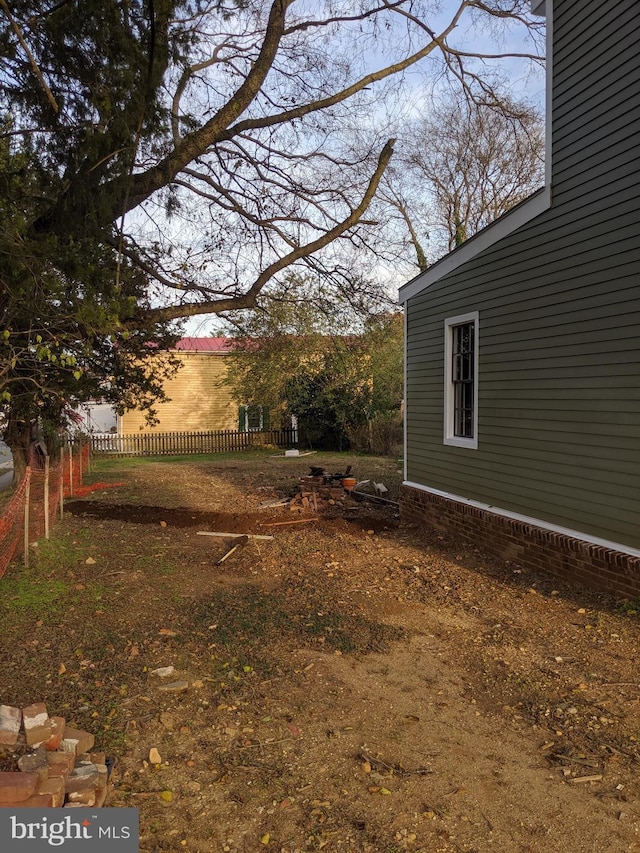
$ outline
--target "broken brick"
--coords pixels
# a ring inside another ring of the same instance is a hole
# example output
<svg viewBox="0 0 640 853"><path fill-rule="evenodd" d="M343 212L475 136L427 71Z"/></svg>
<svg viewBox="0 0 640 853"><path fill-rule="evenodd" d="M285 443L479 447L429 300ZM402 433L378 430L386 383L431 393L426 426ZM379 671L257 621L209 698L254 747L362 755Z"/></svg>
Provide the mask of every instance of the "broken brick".
<svg viewBox="0 0 640 853"><path fill-rule="evenodd" d="M99 773L95 764L87 762L75 767L67 777L65 781L65 791L67 795L96 788L99 780Z"/></svg>
<svg viewBox="0 0 640 853"><path fill-rule="evenodd" d="M52 728L52 733L49 739L43 742L45 749L53 751L59 749L65 732L66 722L65 718L61 717L52 717L50 720Z"/></svg>
<svg viewBox="0 0 640 853"><path fill-rule="evenodd" d="M32 795L35 791L40 777L37 773L32 772L8 771L0 772L0 804L12 804L21 803Z"/></svg>
<svg viewBox="0 0 640 853"><path fill-rule="evenodd" d="M26 741L29 746L37 746L51 738L53 731L53 726L44 703L35 703L22 709L24 732L25 730Z"/></svg>
<svg viewBox="0 0 640 853"><path fill-rule="evenodd" d="M23 772L38 773L41 780L47 779L48 775L49 763L48 763L46 751L42 745L33 752L24 754L18 760L18 769Z"/></svg>
<svg viewBox="0 0 640 853"><path fill-rule="evenodd" d="M5 705L0 705L0 744L9 745L14 745L18 740L22 718L22 711L16 707Z"/></svg>
<svg viewBox="0 0 640 853"><path fill-rule="evenodd" d="M95 741L94 735L86 731L73 728L66 726L63 738L59 747L65 752L70 752L76 754L80 754L90 752L93 748Z"/></svg>
<svg viewBox="0 0 640 853"><path fill-rule="evenodd" d="M47 758L49 765L48 778L65 777L70 773L74 766L75 762L75 755L72 753L58 752L47 752Z"/></svg>
<svg viewBox="0 0 640 853"><path fill-rule="evenodd" d="M97 797L95 788L88 790L73 792L69 792L67 802L76 804L77 803L87 807L95 807Z"/></svg>
<svg viewBox="0 0 640 853"><path fill-rule="evenodd" d="M98 808L103 806L107 798L110 761L102 751L91 752L94 746L94 735L84 730L66 726L65 717L49 717L45 703L39 702L20 708L0 704L0 746L7 745L16 749L14 769L0 772L0 808L11 807L47 808L72 807ZM32 748L24 753L24 746Z"/></svg>
<svg viewBox="0 0 640 853"><path fill-rule="evenodd" d="M54 798L52 794L48 793L38 793L34 794L26 800L19 803L19 807L38 808L48 808L54 806Z"/></svg>
<svg viewBox="0 0 640 853"><path fill-rule="evenodd" d="M65 797L65 786L63 778L50 778L38 784L37 790L37 794L43 795L48 794L53 798L53 807L60 807L63 805Z"/></svg>
<svg viewBox="0 0 640 853"><path fill-rule="evenodd" d="M96 798L95 807L102 807L106 799L108 788L108 780L109 774L107 766L104 764L95 764L98 771L98 784L96 790Z"/></svg>

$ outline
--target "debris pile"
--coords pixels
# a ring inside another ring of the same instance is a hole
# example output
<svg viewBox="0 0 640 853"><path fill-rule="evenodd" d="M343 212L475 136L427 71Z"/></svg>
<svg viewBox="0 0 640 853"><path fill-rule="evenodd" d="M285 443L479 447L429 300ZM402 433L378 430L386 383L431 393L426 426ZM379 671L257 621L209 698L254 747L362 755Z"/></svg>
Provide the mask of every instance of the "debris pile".
<svg viewBox="0 0 640 853"><path fill-rule="evenodd" d="M299 514L325 512L336 506L343 510L355 510L362 501L398 506L396 502L388 499L389 492L385 484L366 480L359 482L351 474L351 464L343 472L331 473L318 466L311 466L309 475L300 477L294 495L290 497L262 504L262 508L275 508L288 506L291 511ZM281 522L262 526L277 526L281 524L291 524L300 522Z"/></svg>
<svg viewBox="0 0 640 853"><path fill-rule="evenodd" d="M94 752L94 736L89 732L68 726L64 717L50 717L44 703L36 703L21 709L7 705L0 705L0 807L102 807L106 799L111 762L103 752Z"/></svg>
<svg viewBox="0 0 640 853"><path fill-rule="evenodd" d="M356 485L356 480L351 475L351 465L342 473L329 473L320 467L312 466L309 474L300 478L296 493L290 501L289 506L291 510L300 512L309 511L317 512L339 503L344 508L357 507L357 502L350 496Z"/></svg>

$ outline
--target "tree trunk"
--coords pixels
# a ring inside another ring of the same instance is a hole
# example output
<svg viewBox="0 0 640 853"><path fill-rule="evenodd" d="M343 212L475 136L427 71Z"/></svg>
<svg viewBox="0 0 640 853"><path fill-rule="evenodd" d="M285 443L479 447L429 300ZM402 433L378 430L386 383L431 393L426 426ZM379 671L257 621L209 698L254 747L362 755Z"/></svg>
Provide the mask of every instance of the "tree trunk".
<svg viewBox="0 0 640 853"><path fill-rule="evenodd" d="M14 471L14 486L18 485L24 477L29 460L29 454L31 442L31 424L23 420L17 418L13 415L9 414L7 425L4 436L4 440L11 451L13 457Z"/></svg>

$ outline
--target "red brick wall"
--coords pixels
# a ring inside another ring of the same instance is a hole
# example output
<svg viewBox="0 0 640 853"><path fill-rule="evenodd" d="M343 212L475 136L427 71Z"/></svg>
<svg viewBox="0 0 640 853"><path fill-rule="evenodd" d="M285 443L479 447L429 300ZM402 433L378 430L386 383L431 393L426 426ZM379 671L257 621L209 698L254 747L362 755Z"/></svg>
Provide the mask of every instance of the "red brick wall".
<svg viewBox="0 0 640 853"><path fill-rule="evenodd" d="M471 545L482 548L497 557L515 562L529 569L548 572L564 580L609 593L622 598L634 598L640 595L640 558L545 529L534 525L500 516L479 508L408 486L402 486L400 498L402 516L405 520L421 522Z"/></svg>

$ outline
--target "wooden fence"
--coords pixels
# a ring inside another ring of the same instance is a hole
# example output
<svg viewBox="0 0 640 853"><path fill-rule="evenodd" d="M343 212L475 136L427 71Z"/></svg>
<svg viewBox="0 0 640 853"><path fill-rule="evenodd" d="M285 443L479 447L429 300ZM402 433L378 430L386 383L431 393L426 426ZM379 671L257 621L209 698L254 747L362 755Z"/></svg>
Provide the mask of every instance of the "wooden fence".
<svg viewBox="0 0 640 853"><path fill-rule="evenodd" d="M255 449L267 446L275 446L279 448L293 448L297 446L298 440L297 429L290 428L281 430L253 431L236 431L232 430L193 432L177 432L121 435L90 435L91 451L96 454L107 454L115 456L143 456L209 454Z"/></svg>

